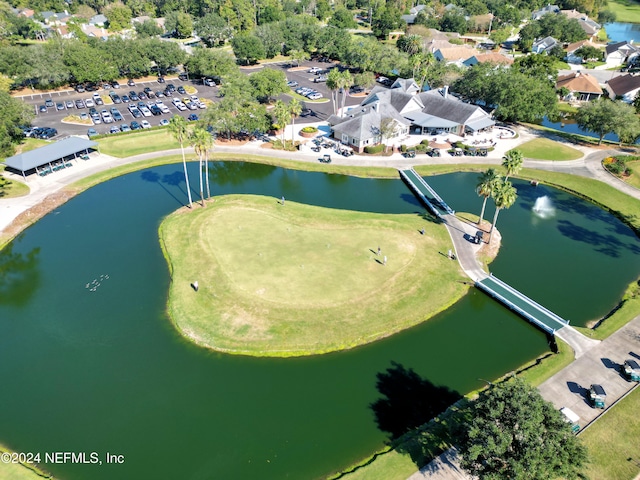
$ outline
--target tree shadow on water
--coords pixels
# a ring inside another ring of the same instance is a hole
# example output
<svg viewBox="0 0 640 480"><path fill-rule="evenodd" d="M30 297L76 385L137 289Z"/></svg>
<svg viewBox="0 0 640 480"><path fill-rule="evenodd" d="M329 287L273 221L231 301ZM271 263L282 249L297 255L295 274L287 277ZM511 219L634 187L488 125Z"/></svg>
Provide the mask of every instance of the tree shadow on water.
<svg viewBox="0 0 640 480"><path fill-rule="evenodd" d="M174 193L169 190L163 183L166 183L170 185L177 186L178 179L177 178L181 173L177 171L172 174L168 175L164 175L161 182L160 175L155 172L148 170L141 172L142 180L152 183L156 183L170 195L174 199L181 205L185 205L185 203L176 197ZM184 176L182 173L182 180L184 180Z"/></svg>
<svg viewBox="0 0 640 480"><path fill-rule="evenodd" d="M634 254L640 254L640 248L634 243L624 243L618 238L612 235L607 234L603 234L590 230L566 220L560 220L557 227L561 234L573 240L591 245L596 251L617 259L620 255L622 250L627 250Z"/></svg>
<svg viewBox="0 0 640 480"><path fill-rule="evenodd" d="M26 305L38 288L40 284L39 258L40 248L34 248L27 253L16 253L13 251L14 243L11 243L0 252L0 304L16 306L20 307Z"/></svg>
<svg viewBox="0 0 640 480"><path fill-rule="evenodd" d="M424 424L438 415L462 398L459 393L444 386L436 386L428 380L422 378L412 369L407 369L398 363L392 362L392 367L383 372L377 373L377 389L384 396L371 405L378 427L382 431L389 433L390 440L394 440L406 433Z"/></svg>

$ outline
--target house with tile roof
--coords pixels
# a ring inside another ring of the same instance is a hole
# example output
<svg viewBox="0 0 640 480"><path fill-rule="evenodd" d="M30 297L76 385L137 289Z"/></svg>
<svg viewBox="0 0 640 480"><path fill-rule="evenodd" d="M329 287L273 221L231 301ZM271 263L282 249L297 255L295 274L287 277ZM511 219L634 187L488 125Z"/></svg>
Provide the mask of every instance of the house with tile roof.
<svg viewBox="0 0 640 480"><path fill-rule="evenodd" d="M611 99L620 99L628 103L632 103L640 90L640 75L628 74L620 75L611 79L606 82L606 89Z"/></svg>
<svg viewBox="0 0 640 480"><path fill-rule="evenodd" d="M556 89L566 88L570 91L563 99L567 101L587 101L594 100L601 97L603 93L602 88L596 78L591 75L583 73L580 71L575 71L566 75L558 76L556 84Z"/></svg>
<svg viewBox="0 0 640 480"><path fill-rule="evenodd" d="M465 66L470 67L479 63L491 63L496 65L500 65L509 66L514 62L513 58L507 56L501 53L497 52L490 52L486 53L475 55L464 61L463 64Z"/></svg>
<svg viewBox="0 0 640 480"><path fill-rule="evenodd" d="M570 19L576 19L580 25L587 35L591 38L595 37L601 29L601 25L596 22L588 17L588 15L577 11L578 10L572 9L574 10L562 10L561 13Z"/></svg>
<svg viewBox="0 0 640 480"><path fill-rule="evenodd" d="M480 53L477 49L465 46L454 46L452 47L448 47L440 48L433 53L435 58L439 61L442 61L448 64L455 64L462 66L463 62L472 57Z"/></svg>

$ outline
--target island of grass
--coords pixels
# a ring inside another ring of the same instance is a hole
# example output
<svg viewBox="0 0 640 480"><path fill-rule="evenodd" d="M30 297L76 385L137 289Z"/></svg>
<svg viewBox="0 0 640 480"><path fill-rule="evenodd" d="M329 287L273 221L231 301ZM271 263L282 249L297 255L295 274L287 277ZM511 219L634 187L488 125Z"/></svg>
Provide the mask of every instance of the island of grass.
<svg viewBox="0 0 640 480"><path fill-rule="evenodd" d="M223 352L260 356L295 356L317 354L346 349L374 341L420 323L453 304L467 291L466 278L456 262L445 255L452 243L445 226L414 214L392 215L336 210L299 204L268 197L230 195L219 197L205 207L182 208L166 218L160 226L160 240L169 264L172 278L168 301L168 312L177 329L185 336L199 345ZM197 292L192 285L196 280L199 288Z"/></svg>

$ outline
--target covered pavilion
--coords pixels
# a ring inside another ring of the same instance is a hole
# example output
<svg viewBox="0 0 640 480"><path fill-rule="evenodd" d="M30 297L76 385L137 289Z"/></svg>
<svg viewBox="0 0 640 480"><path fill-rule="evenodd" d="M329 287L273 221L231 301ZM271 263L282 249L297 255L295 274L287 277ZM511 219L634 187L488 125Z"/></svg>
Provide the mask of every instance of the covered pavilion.
<svg viewBox="0 0 640 480"><path fill-rule="evenodd" d="M88 155L90 150L99 150L97 142L78 137L71 136L45 146L23 153L6 158L4 162L8 170L22 174L23 178L32 173L36 173L43 175L51 172L71 165L68 161L72 160L83 154Z"/></svg>

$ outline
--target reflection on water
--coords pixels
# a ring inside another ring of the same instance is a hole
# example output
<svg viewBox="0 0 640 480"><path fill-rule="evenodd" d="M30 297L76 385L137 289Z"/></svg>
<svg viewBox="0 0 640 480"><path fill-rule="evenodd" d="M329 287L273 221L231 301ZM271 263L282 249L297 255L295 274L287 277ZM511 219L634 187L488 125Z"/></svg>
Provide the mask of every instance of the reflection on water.
<svg viewBox="0 0 640 480"><path fill-rule="evenodd" d="M14 241L2 250L0 250L0 304L16 306L24 306L29 302L35 293L40 282L40 273L38 268L40 248L35 247L26 253L14 252L14 247L18 241Z"/></svg>

